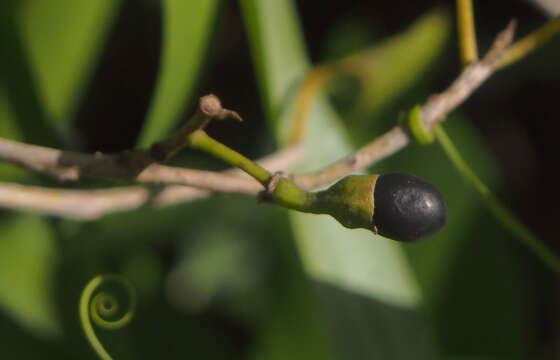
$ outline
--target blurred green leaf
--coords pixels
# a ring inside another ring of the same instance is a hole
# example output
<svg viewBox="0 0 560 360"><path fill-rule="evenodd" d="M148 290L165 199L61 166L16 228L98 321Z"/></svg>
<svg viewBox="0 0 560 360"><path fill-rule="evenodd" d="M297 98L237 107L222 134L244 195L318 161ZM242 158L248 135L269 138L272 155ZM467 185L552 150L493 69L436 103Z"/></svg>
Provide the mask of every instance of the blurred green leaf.
<svg viewBox="0 0 560 360"><path fill-rule="evenodd" d="M499 359L494 357L480 356L473 356L465 355L463 356L447 356L442 359L445 360L499 360Z"/></svg>
<svg viewBox="0 0 560 360"><path fill-rule="evenodd" d="M6 98L5 89L0 88L0 137L8 139L16 140L22 137L19 130L15 123L15 117L12 110L10 105Z"/></svg>
<svg viewBox="0 0 560 360"><path fill-rule="evenodd" d="M295 89L297 83L307 71L309 67L296 16L292 4L284 0L280 1L251 1L241 0L244 14L244 20L248 33L249 41L260 88L261 100L265 104L264 109L267 115L268 121L274 125L278 133L278 126L286 126L280 122L280 112L284 112L284 106L288 103L290 94L286 89Z"/></svg>
<svg viewBox="0 0 560 360"><path fill-rule="evenodd" d="M286 359L303 360L329 360L336 359L332 349L331 340L326 330L327 324L325 323L323 309L317 306L316 295L313 290L312 283L305 280L302 275L302 270L295 266L284 277L283 282L275 285L281 288L283 292L277 293L276 299L271 299L272 307L269 315L259 328L257 340L250 360L282 360ZM292 248L292 257L297 257Z"/></svg>
<svg viewBox="0 0 560 360"><path fill-rule="evenodd" d="M20 138L19 130L18 129L14 122L15 117L14 117L9 104L5 96L4 89L0 87L0 137L10 139L16 139ZM22 177L25 175L25 171L22 169L6 163L0 163L0 181L13 181Z"/></svg>
<svg viewBox="0 0 560 360"><path fill-rule="evenodd" d="M61 134L68 135L69 126L80 103L87 84L92 75L96 61L120 3L118 0L36 0L22 2L18 12L18 23L21 33L21 37L36 86L36 90L45 112L47 121Z"/></svg>
<svg viewBox="0 0 560 360"><path fill-rule="evenodd" d="M352 12L348 14L341 14L336 18L336 22L328 30L325 40L325 48L323 56L323 60L328 61L336 61L342 58L358 51L362 51L373 43L379 36L378 31L374 28L376 25L366 13L357 14Z"/></svg>
<svg viewBox="0 0 560 360"><path fill-rule="evenodd" d="M219 0L194 1L174 0L165 0L163 4L163 43L157 85L144 127L139 139L139 145L145 147L162 138L176 123L188 103L193 100L196 82L199 78L209 45Z"/></svg>
<svg viewBox="0 0 560 360"><path fill-rule="evenodd" d="M0 221L0 232L2 236L0 240L0 305L3 310L23 327L39 336L50 336L57 335L60 330L55 314L54 303L54 277L56 258L54 239L45 220L34 216L21 216L4 216Z"/></svg>
<svg viewBox="0 0 560 360"><path fill-rule="evenodd" d="M213 224L197 232L189 241L183 252L180 262L173 270L168 278L168 292L171 299L176 305L191 311L199 311L205 308L218 294L236 293L255 286L256 280L259 276L259 270L255 263L257 259L250 256L248 237L237 231L229 224L224 226L224 222Z"/></svg>
<svg viewBox="0 0 560 360"><path fill-rule="evenodd" d="M298 245L307 270L315 279L334 285L339 288L349 292L376 299L396 306L413 307L419 303L420 295L417 286L408 269L407 259L403 255L398 243L388 241L365 230L351 230L351 234L337 222L326 216L300 215L292 216Z"/></svg>
<svg viewBox="0 0 560 360"><path fill-rule="evenodd" d="M424 14L404 31L388 39L357 51L350 41L344 42L344 47L354 52L338 60L329 60L325 65L327 78L331 80L328 84L332 99L341 113L351 135L352 144L359 145L372 139L372 134L380 133L396 122L398 112L403 110L403 103L411 106L427 93L428 89L419 89L434 72L430 66L442 49L449 30L449 20L447 15L439 9ZM344 26L331 34L328 47L336 50L342 46L339 32L344 32L346 28L353 29L357 24L344 24ZM365 39L365 34L359 36Z"/></svg>
<svg viewBox="0 0 560 360"><path fill-rule="evenodd" d="M161 262L156 253L154 253L153 249L139 245L132 251L128 255L122 271L125 278L129 280L134 286L140 297L154 297L158 291L163 278L163 270Z"/></svg>
<svg viewBox="0 0 560 360"><path fill-rule="evenodd" d="M406 31L386 40L381 44L352 56L352 60L357 68L355 70L363 85L357 111L363 112L362 120L410 86L426 71L428 66L441 51L449 32L450 22L446 13L439 11L433 11L422 16L406 29Z"/></svg>
<svg viewBox="0 0 560 360"><path fill-rule="evenodd" d="M17 20L21 2L9 1L1 1L0 6L0 77L2 81L0 85L0 103L3 122L13 129L12 136L18 135L22 140L42 145L56 145L56 138L46 119L46 115L38 93L36 82Z"/></svg>
<svg viewBox="0 0 560 360"><path fill-rule="evenodd" d="M344 229L331 218L324 216L313 216L289 212L294 224L298 247L304 267L313 280L317 282L326 307L326 315L331 323L333 339L339 347L339 359L369 359L376 357L387 359L410 359L409 355L413 353L416 359L434 359L428 333L422 323L413 316L397 318L394 312L413 312L421 297L399 244L373 235L364 231ZM295 12L291 1L275 1L243 0L242 4L250 41L268 116L275 126L276 133L282 139L283 126L291 120L290 97L309 66L304 50ZM315 169L349 153L351 148L337 116L323 100L316 100L309 117L307 127L307 135L304 143L306 159L303 169ZM406 332L407 328L423 334L406 349L399 345L398 332ZM395 330L386 334L386 344L382 346L371 341L381 333L370 323L379 321ZM332 291L322 289L324 284L338 291L337 301L328 301ZM363 321L341 323L346 314L350 314ZM392 309L396 311L383 313L380 308Z"/></svg>
<svg viewBox="0 0 560 360"><path fill-rule="evenodd" d="M264 283L257 289L258 293L254 304L245 305L245 312L253 317L257 309L258 322L256 326L258 337L250 359L257 360L306 359L329 360L335 359L334 347L328 331L329 323L325 316L325 308L318 303L316 289L313 282L303 268L296 246L288 215L285 210L274 206L267 206L274 219L267 219L260 241L266 248L266 253L268 257L267 276ZM264 213L259 212L259 218Z"/></svg>

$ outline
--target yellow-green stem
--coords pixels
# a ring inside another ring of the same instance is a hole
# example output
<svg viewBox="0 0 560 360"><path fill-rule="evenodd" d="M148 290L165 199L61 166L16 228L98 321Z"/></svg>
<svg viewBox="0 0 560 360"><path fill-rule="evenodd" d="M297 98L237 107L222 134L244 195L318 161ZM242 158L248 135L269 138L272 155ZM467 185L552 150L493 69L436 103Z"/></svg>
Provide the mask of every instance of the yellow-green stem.
<svg viewBox="0 0 560 360"><path fill-rule="evenodd" d="M274 175L256 163L207 135L204 131L198 130L187 136L187 142L190 147L206 152L215 157L220 159L229 164L242 170L260 182L266 189L270 191L269 199L282 206L299 211L309 212L310 204L313 200L312 194L305 192L295 184L292 180L280 177L273 186L270 186Z"/></svg>
<svg viewBox="0 0 560 360"><path fill-rule="evenodd" d="M226 146L207 135L204 131L198 130L187 136L187 141L190 147L203 151L216 157L233 166L242 170L254 178L266 187L272 178L272 174L268 171L253 161Z"/></svg>
<svg viewBox="0 0 560 360"><path fill-rule="evenodd" d="M271 196L275 203L291 209L304 212L318 213L313 210L313 205L316 199L315 194L307 192L298 187L291 179L281 178L272 191Z"/></svg>
<svg viewBox="0 0 560 360"><path fill-rule="evenodd" d="M472 1L470 0L457 0L456 2L457 12L459 45L460 55L463 65L467 65L478 60L478 53L474 20Z"/></svg>
<svg viewBox="0 0 560 360"><path fill-rule="evenodd" d="M440 125L435 128L435 134L444 151L452 163L459 172L479 193L482 197L486 206L494 216L505 228L525 245L553 271L558 276L560 276L560 259L547 248L536 235L533 234L527 227L523 225L519 219L496 198L493 195L489 189L477 176L464 160L455 146L444 130Z"/></svg>
<svg viewBox="0 0 560 360"><path fill-rule="evenodd" d="M497 69L507 66L517 61L548 41L555 35L560 32L560 16L551 20L533 32L516 42L508 48L506 52L494 66Z"/></svg>

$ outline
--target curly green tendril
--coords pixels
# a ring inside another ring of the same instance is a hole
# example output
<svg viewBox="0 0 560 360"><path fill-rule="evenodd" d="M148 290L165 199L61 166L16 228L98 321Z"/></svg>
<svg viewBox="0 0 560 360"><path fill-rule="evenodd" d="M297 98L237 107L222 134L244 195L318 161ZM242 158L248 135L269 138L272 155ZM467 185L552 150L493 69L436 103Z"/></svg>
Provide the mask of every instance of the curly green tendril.
<svg viewBox="0 0 560 360"><path fill-rule="evenodd" d="M91 346L101 359L106 360L111 360L112 358L103 346L97 337L94 330L93 324L103 329L112 330L120 328L127 324L132 318L135 310L136 302L136 296L133 288L127 280L117 275L100 275L93 278L86 286L82 292L79 305L80 320L85 334ZM122 297L127 300L124 305L118 301ZM108 289L101 291L102 286Z"/></svg>

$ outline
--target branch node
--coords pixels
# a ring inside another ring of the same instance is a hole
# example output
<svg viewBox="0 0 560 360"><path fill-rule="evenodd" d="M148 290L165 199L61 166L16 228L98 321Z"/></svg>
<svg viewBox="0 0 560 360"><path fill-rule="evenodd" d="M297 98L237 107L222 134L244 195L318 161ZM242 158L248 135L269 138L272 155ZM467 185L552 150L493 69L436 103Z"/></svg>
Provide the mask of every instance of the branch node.
<svg viewBox="0 0 560 360"><path fill-rule="evenodd" d="M214 117L218 115L223 109L221 103L219 99L216 95L212 94L207 95L203 96L199 99L199 108L202 113L209 117Z"/></svg>
<svg viewBox="0 0 560 360"><path fill-rule="evenodd" d="M493 65L497 61L503 56L505 51L511 44L513 40L517 23L516 19L511 19L506 28L497 35L492 45L489 50L483 58L482 62L488 65Z"/></svg>
<svg viewBox="0 0 560 360"><path fill-rule="evenodd" d="M206 116L211 119L224 120L230 118L241 122L242 120L241 116L237 112L222 107L221 102L217 96L213 94L209 94L200 98L199 103L199 108L202 113Z"/></svg>
<svg viewBox="0 0 560 360"><path fill-rule="evenodd" d="M261 203L262 202L270 202L272 199L272 195L274 192L278 183L281 179L286 177L284 173L282 171L278 171L273 174L270 179L265 188L265 189L258 193L257 202Z"/></svg>

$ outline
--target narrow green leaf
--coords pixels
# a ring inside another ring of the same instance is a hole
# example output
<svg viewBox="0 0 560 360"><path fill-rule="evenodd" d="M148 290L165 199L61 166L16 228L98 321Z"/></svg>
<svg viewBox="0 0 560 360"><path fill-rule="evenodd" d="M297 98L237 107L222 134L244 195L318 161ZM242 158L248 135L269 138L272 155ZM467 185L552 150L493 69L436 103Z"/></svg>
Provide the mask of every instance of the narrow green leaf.
<svg viewBox="0 0 560 360"><path fill-rule="evenodd" d="M15 122L15 117L5 94L5 90L0 87L0 137L10 139L17 139L21 138L20 132ZM13 181L24 176L25 172L24 170L12 165L4 163L0 163L0 180L5 181Z"/></svg>
<svg viewBox="0 0 560 360"><path fill-rule="evenodd" d="M3 120L12 129L11 136L17 135L27 142L43 145L56 145L56 137L46 119L46 115L38 93L29 57L26 51L25 46L18 23L18 10L21 4L13 1L0 2L0 72L1 84L0 103Z"/></svg>
<svg viewBox="0 0 560 360"><path fill-rule="evenodd" d="M372 46L347 57L339 61L341 73L356 77L359 81L361 90L353 107L348 114L354 137L358 136L362 138L372 130L371 122L380 111L393 104L398 97L417 84L419 79L425 76L429 66L441 51L449 34L450 22L446 13L436 10L423 15L404 31L380 43Z"/></svg>
<svg viewBox="0 0 560 360"><path fill-rule="evenodd" d="M301 259L308 274L318 285L318 289L326 308L326 316L332 327L332 338L338 346L340 359L410 359L412 353L415 359L433 359L434 355L428 332L419 319L413 315L421 297L399 244L364 231L344 229L330 217L300 214L290 211ZM283 126L290 121L293 110L290 103L293 92L309 67L305 53L295 11L290 1L276 1L242 0L242 4L250 41L267 112L279 138L283 138ZM316 169L348 154L352 149L337 116L323 99L315 102L310 114L304 146L306 159L303 169ZM420 334L405 350L399 340L400 336L411 331ZM360 321L348 321L347 316Z"/></svg>
<svg viewBox="0 0 560 360"><path fill-rule="evenodd" d="M258 270L249 260L249 243L246 236L236 232L229 226L219 226L213 224L207 228L203 228L196 237L190 240L184 252L180 257L180 262L174 268L170 277L182 290L170 295L177 304L192 311L204 309L213 298L219 294L235 293L255 286L255 279L258 275Z"/></svg>
<svg viewBox="0 0 560 360"><path fill-rule="evenodd" d="M176 0L165 0L163 4L163 47L157 84L155 92L143 130L139 139L139 146L148 146L154 142L161 139L177 122L189 101L193 100L196 82L199 78L210 40L217 11L219 0L192 1Z"/></svg>
<svg viewBox="0 0 560 360"><path fill-rule="evenodd" d="M427 67L441 50L449 32L450 22L448 16L440 11L433 11L419 18L403 32L385 41L381 44L357 56L366 58L362 64L364 73L362 78L363 90L360 103L369 114L409 87L426 71Z"/></svg>
<svg viewBox="0 0 560 360"><path fill-rule="evenodd" d="M56 259L54 239L46 222L38 217L18 215L19 216L4 216L0 221L0 232L2 236L0 240L0 308L26 329L40 336L50 336L57 335L60 330L54 311L54 278Z"/></svg>
<svg viewBox="0 0 560 360"><path fill-rule="evenodd" d="M282 106L287 104L289 94L286 90L295 86L309 68L305 51L293 6L285 1L273 1L269 2L257 1L242 1L243 10L245 14L244 20L249 31L249 40L258 77L258 83L269 121L278 126L278 118L282 110Z"/></svg>
<svg viewBox="0 0 560 360"><path fill-rule="evenodd" d="M104 41L120 3L118 0L35 0L23 2L18 10L18 23L24 48L29 59L29 63L36 86L36 90L48 122L52 126L61 134L68 136L69 126L80 102Z"/></svg>

